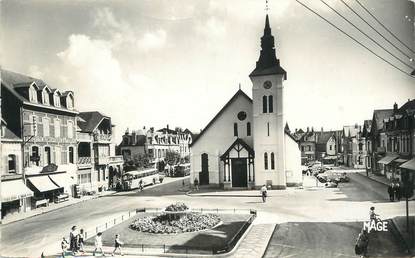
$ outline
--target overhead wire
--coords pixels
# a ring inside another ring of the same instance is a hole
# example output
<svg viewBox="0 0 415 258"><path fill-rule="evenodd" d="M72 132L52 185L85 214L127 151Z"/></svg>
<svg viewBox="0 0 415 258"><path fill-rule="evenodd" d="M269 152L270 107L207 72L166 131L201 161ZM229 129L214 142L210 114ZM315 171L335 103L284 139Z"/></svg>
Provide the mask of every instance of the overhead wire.
<svg viewBox="0 0 415 258"><path fill-rule="evenodd" d="M343 0L340 0L343 4L357 16L366 24L372 29L380 36L386 41L390 44L398 51L403 55L409 59L409 60L413 58L407 54L399 48L392 42L383 35L375 28L368 22L359 14L348 4Z"/></svg>
<svg viewBox="0 0 415 258"><path fill-rule="evenodd" d="M392 56L401 63L406 66L410 68L411 69L415 69L410 65L408 64L404 61L388 50L374 39L362 30L349 20L340 13L334 8L328 4L323 0L319 0L344 20L360 32L368 38L379 47Z"/></svg>
<svg viewBox="0 0 415 258"><path fill-rule="evenodd" d="M374 19L374 20L378 23L388 32L397 40L404 46L413 53L415 54L415 51L405 43L401 40L390 30L371 12L358 0L354 0Z"/></svg>
<svg viewBox="0 0 415 258"><path fill-rule="evenodd" d="M340 28L311 8L302 2L298 0L295 0L295 1L314 14L330 25L335 28L342 33L368 51L380 59L394 68L408 76L412 77L412 75L392 63L378 54L362 43L354 37L349 34Z"/></svg>

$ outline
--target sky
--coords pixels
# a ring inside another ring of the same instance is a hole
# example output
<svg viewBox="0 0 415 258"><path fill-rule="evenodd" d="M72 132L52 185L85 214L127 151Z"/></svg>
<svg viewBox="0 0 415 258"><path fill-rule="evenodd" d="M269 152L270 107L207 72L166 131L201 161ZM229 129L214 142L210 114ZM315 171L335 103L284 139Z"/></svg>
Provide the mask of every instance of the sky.
<svg viewBox="0 0 415 258"><path fill-rule="evenodd" d="M151 126L158 128L166 126L188 128L196 132L203 128L236 92L240 86L250 97L252 84L248 76L258 59L265 18L265 0L140 0L136 1L68 0L1 0L1 63L3 68L42 79L54 88L74 91L76 109L80 111L97 110L111 117L116 129L118 142L127 127L131 130ZM400 72L370 53L293 0L270 0L269 8L270 24L275 38L277 55L289 78L284 82L285 92L284 101L286 118L291 129L308 127L331 129L341 129L343 125L362 124L364 119L371 119L374 109L392 108L395 101L400 106L410 99L415 98L415 79ZM359 0L405 43L415 49L414 34L414 3L407 0ZM384 51L344 21L319 0L301 0L320 14L368 46L385 59L407 72L412 70ZM332 6L387 49L415 70L415 63L396 50L360 20L339 0L325 0ZM344 0L391 41L412 58L411 52L394 39L365 13L354 0Z"/></svg>

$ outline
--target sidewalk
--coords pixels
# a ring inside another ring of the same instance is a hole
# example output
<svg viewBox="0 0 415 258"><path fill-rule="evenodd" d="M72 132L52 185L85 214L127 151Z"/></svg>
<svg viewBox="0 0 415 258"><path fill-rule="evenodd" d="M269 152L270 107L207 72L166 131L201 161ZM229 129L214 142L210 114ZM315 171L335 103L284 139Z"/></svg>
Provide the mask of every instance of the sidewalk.
<svg viewBox="0 0 415 258"><path fill-rule="evenodd" d="M102 196L111 195L117 192L115 191L106 191L96 195L88 196L83 196L80 198L74 198L72 197L67 201L59 203L51 203L49 206L45 207L40 207L36 209L28 211L29 212L24 212L13 215L7 216L1 220L1 224L3 224L3 225L18 221L31 217L39 215L46 213L66 207L79 203L90 200L98 198Z"/></svg>

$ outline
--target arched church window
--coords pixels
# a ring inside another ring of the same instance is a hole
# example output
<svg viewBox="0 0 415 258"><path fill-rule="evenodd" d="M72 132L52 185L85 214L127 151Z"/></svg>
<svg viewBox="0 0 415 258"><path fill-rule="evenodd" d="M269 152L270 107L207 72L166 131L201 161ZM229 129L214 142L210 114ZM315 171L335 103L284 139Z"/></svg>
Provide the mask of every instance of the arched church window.
<svg viewBox="0 0 415 258"><path fill-rule="evenodd" d="M267 102L268 104L267 100L267 96L263 96L263 113L267 113L267 107L268 105Z"/></svg>
<svg viewBox="0 0 415 258"><path fill-rule="evenodd" d="M268 155L265 151L264 156L264 169L267 170L268 170Z"/></svg>
<svg viewBox="0 0 415 258"><path fill-rule="evenodd" d="M271 154L271 170L274 170L275 168L275 157L273 156L275 156L273 152Z"/></svg>
<svg viewBox="0 0 415 258"><path fill-rule="evenodd" d="M238 128L237 123L234 123L234 136L238 136Z"/></svg>
<svg viewBox="0 0 415 258"><path fill-rule="evenodd" d="M251 125L249 121L247 124L247 136L251 136Z"/></svg>
<svg viewBox="0 0 415 258"><path fill-rule="evenodd" d="M269 96L268 97L268 111L269 113L273 113L273 96L271 95Z"/></svg>

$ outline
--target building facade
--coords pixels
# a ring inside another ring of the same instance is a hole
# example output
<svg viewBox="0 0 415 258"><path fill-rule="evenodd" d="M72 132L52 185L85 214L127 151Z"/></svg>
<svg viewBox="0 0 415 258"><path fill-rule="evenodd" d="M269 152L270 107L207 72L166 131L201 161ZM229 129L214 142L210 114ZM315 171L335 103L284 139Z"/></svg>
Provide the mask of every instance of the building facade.
<svg viewBox="0 0 415 258"><path fill-rule="evenodd" d="M284 128L286 124L283 107L283 93L284 89L283 82L286 78L286 74L275 54L274 41L269 24L269 19L267 14L265 23L264 34L261 40L261 52L254 71L249 75L253 84L252 91L252 99L239 89L234 95L208 124L194 141L191 146L191 184L196 178L201 185L208 185L226 188L259 188L264 184L276 189L281 189L291 185L298 185L302 183L301 170L301 154L296 141Z"/></svg>
<svg viewBox="0 0 415 258"><path fill-rule="evenodd" d="M82 192L99 192L116 188L117 184L121 182L124 160L121 155L115 155L115 145L113 141L114 130L115 126L111 123L111 118L97 111L83 112L79 113L79 128L78 149L77 180Z"/></svg>
<svg viewBox="0 0 415 258"><path fill-rule="evenodd" d="M386 137L385 141L386 143L386 156L377 162L383 165L383 174L388 178L394 180L402 181L401 165L411 160L413 156L413 123L415 111L415 100L408 100L400 109L396 103L394 103L392 115L384 119L383 129Z"/></svg>
<svg viewBox="0 0 415 258"><path fill-rule="evenodd" d="M20 166L24 182L35 193L30 204L25 204L26 207L36 207L38 202L46 200L54 201L55 197L65 193L73 197L73 188L76 176L76 131L78 111L74 110L74 94L70 91L62 91L52 88L43 81L38 79L12 72L3 70L2 75L2 117L8 128L12 133L21 139L21 155L16 157L16 167Z"/></svg>
<svg viewBox="0 0 415 258"><path fill-rule="evenodd" d="M122 142L119 144L118 148L126 160L140 154L148 154L152 158L154 162L158 162L164 160L168 151L174 151L180 154L181 158L190 158L190 145L192 142L193 134L187 129L183 130L177 127L174 130L170 129L168 124L166 127L155 131L153 127L148 130L144 128L139 130L134 130L130 133L128 129L123 136Z"/></svg>

